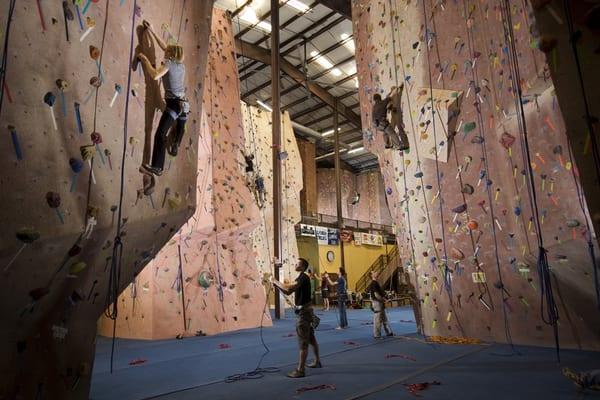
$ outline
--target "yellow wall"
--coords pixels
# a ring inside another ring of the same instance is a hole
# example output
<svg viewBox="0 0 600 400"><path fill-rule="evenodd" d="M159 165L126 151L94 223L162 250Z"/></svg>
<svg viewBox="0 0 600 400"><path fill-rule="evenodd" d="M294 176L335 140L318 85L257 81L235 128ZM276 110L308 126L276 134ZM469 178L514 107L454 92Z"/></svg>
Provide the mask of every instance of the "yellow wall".
<svg viewBox="0 0 600 400"><path fill-rule="evenodd" d="M381 255L391 251L396 245L373 246L365 245L356 246L353 241L344 243L344 249L346 269L348 277L348 289L353 292L357 282L376 259ZM318 245L316 238L306 237L298 237L298 248L300 257L306 258L315 271L320 273L325 272L337 273L341 262L340 250L340 246L326 245ZM334 251L335 258L333 262L327 261L327 251Z"/></svg>

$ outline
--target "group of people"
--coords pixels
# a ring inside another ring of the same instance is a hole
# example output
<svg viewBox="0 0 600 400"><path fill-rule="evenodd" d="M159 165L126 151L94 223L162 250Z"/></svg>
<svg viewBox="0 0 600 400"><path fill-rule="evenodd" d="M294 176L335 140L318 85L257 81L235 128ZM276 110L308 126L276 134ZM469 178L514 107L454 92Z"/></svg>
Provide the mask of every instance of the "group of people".
<svg viewBox="0 0 600 400"><path fill-rule="evenodd" d="M296 331L299 347L299 359L298 366L286 375L292 378L300 378L305 376L305 368L322 368L319 352L319 348L315 333L317 323L313 308L315 287L310 281L314 281L315 275L309 272L309 262L305 259L299 258L295 269L299 274L294 283L287 285L271 277L272 285L286 295L294 294L296 321ZM321 276L321 289L325 310L329 310L329 288L335 286L338 295L339 323L338 329L344 329L348 327L346 311L347 289L347 278L345 269L340 266L338 278L333 282L325 271ZM394 336L385 312L385 294L377 280L377 272L371 272L372 281L368 288L372 300L373 322L373 334L376 339L381 338L381 328L383 327L387 336ZM306 364L309 346L313 348L314 359L310 364Z"/></svg>

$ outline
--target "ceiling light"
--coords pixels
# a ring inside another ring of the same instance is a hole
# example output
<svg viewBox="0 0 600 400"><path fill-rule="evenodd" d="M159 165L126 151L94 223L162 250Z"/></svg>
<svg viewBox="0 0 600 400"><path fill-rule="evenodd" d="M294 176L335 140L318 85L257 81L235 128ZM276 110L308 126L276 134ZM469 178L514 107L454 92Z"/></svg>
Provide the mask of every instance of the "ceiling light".
<svg viewBox="0 0 600 400"><path fill-rule="evenodd" d="M329 136L333 134L334 132L334 130L333 129L329 130L324 132L323 131L321 135L325 137L325 136Z"/></svg>
<svg viewBox="0 0 600 400"><path fill-rule="evenodd" d="M354 148L348 151L348 154L351 154L359 152L364 150L364 147L363 146L359 146L361 147Z"/></svg>
<svg viewBox="0 0 600 400"><path fill-rule="evenodd" d="M344 46L349 49L352 53L355 53L355 45L354 41L350 36L350 35L346 33L342 33L340 36L340 38L344 41Z"/></svg>
<svg viewBox="0 0 600 400"><path fill-rule="evenodd" d="M335 68L330 71L333 75L337 77L338 76L342 75L342 71L340 69L336 68Z"/></svg>
<svg viewBox="0 0 600 400"><path fill-rule="evenodd" d="M298 0L290 0L285 3L285 4L301 12L305 12L309 10L310 8L305 4Z"/></svg>
<svg viewBox="0 0 600 400"><path fill-rule="evenodd" d="M257 102L261 107L270 112L272 112L273 111L271 107L260 100L257 100Z"/></svg>
<svg viewBox="0 0 600 400"><path fill-rule="evenodd" d="M240 19L250 25L255 25L265 31L271 32L271 26L268 22L262 21L259 22L259 20L253 8L246 6L240 14Z"/></svg>

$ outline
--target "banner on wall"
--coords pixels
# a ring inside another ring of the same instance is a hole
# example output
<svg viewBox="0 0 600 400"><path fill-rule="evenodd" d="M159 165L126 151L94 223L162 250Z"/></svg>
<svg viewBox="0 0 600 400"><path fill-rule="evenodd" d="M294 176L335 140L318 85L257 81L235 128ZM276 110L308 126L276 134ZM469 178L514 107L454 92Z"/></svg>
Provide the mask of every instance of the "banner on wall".
<svg viewBox="0 0 600 400"><path fill-rule="evenodd" d="M338 245L339 243L339 233L338 229L332 228L328 228L328 244L331 245Z"/></svg>
<svg viewBox="0 0 600 400"><path fill-rule="evenodd" d="M375 234L366 233L362 233L361 236L361 243L364 245L383 246L383 238L381 235Z"/></svg>
<svg viewBox="0 0 600 400"><path fill-rule="evenodd" d="M362 236L361 232L354 232L354 244L357 245L357 246L362 244Z"/></svg>
<svg viewBox="0 0 600 400"><path fill-rule="evenodd" d="M311 225L301 224L300 225L300 232L301 236L306 236L315 237L315 227Z"/></svg>
<svg viewBox="0 0 600 400"><path fill-rule="evenodd" d="M316 226L315 228L317 240L318 244L322 244L327 245L328 243L328 229L329 228Z"/></svg>
<svg viewBox="0 0 600 400"><path fill-rule="evenodd" d="M344 229L340 231L340 240L344 242L351 242L353 237L353 232L350 230L346 230Z"/></svg>

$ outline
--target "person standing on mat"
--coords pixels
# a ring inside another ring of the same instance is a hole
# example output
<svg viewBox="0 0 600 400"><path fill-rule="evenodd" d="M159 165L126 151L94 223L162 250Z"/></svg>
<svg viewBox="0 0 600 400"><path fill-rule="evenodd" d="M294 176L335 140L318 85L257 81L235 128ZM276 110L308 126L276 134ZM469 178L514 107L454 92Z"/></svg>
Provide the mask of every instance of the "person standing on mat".
<svg viewBox="0 0 600 400"><path fill-rule="evenodd" d="M294 370L288 373L287 376L293 378L300 378L305 376L305 366L311 368L322 368L319 353L319 347L314 332L313 324L314 316L311 300L311 289L310 278L307 272L309 265L308 261L299 257L295 270L300 273L293 285L286 285L272 278L271 280L274 286L287 295L294 293L295 297L296 331L300 350L298 367ZM313 348L315 359L311 364L306 365L309 344Z"/></svg>
<svg viewBox="0 0 600 400"><path fill-rule="evenodd" d="M330 285L337 285L338 306L339 312L339 319L340 325L335 329L344 329L348 327L347 315L346 311L347 289L347 281L345 269L344 267L339 267L339 275L337 280L333 282L327 276L327 279Z"/></svg>
<svg viewBox="0 0 600 400"><path fill-rule="evenodd" d="M375 339L381 338L381 332L382 324L387 336L393 336L393 333L389 324L385 310L385 295L377 279L378 275L378 271L371 271L370 275L372 280L366 291L371 294L372 308L374 313L373 320L373 334Z"/></svg>
<svg viewBox="0 0 600 400"><path fill-rule="evenodd" d="M169 155L177 156L179 146L185 133L185 127L190 109L189 103L185 95L185 71L183 46L177 45L167 45L154 31L149 22L144 20L143 24L165 53L165 59L158 69L154 68L146 55L141 52L137 54L137 58L142 62L144 67L156 81L162 78L166 106L159 123L155 134L151 165L142 164L139 172L160 176L163 171L165 160L165 151L167 151L167 136L171 127L175 124L175 132L168 147Z"/></svg>
<svg viewBox="0 0 600 400"><path fill-rule="evenodd" d="M329 311L330 307L329 298L329 280L327 272L324 272L321 277L321 291L323 302L323 310L325 311Z"/></svg>

